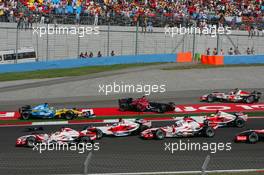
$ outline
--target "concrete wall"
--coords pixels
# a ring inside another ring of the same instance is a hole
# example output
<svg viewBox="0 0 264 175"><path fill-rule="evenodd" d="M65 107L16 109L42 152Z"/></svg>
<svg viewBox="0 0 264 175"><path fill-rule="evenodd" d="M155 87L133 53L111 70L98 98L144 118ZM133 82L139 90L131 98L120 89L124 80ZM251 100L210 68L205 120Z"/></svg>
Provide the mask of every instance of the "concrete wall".
<svg viewBox="0 0 264 175"><path fill-rule="evenodd" d="M176 54L159 54L155 55L151 54L153 55L146 55L130 56L126 56L104 57L97 58L77 59L56 60L50 61L45 61L29 63L13 64L0 65L0 73L13 72L21 72L38 70L55 69L70 68L86 66L112 65L117 64L121 64L142 63L163 62L176 62Z"/></svg>
<svg viewBox="0 0 264 175"><path fill-rule="evenodd" d="M264 61L264 55L242 55L238 56L224 56L224 64L255 64L262 63L263 65Z"/></svg>

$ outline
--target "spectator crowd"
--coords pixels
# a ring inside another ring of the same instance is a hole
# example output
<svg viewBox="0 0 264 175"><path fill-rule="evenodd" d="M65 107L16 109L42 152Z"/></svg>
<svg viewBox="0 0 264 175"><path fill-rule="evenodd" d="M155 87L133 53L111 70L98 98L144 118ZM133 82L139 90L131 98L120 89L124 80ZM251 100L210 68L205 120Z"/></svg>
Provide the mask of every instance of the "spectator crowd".
<svg viewBox="0 0 264 175"><path fill-rule="evenodd" d="M8 1L0 0L0 16L5 16L11 21L15 20L15 17L20 17L21 14L17 13L18 8L17 7L18 1L26 7L32 12L42 14L60 14L75 15L77 21L80 20L80 16L85 15L94 17L94 24L98 25L98 18L103 17L103 18L121 16L134 21L141 20L144 26L152 26L152 21L149 19L154 19L157 17L179 19L183 21L199 21L202 25L204 21L211 20L217 20L220 25L226 23L230 25L245 22L263 22L264 2L263 0L10 0Z"/></svg>

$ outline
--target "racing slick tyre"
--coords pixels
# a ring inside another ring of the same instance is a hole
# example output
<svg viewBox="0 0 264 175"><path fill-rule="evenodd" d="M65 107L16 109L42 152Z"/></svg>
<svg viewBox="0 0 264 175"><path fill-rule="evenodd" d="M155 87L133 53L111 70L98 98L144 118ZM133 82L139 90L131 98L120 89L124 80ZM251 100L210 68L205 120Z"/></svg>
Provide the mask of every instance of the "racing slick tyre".
<svg viewBox="0 0 264 175"><path fill-rule="evenodd" d="M204 130L204 136L207 137L214 137L215 133L213 128L209 127L205 127Z"/></svg>
<svg viewBox="0 0 264 175"><path fill-rule="evenodd" d="M22 106L21 108L22 112L24 110L30 110L31 108L31 106L29 105L24 105L26 106Z"/></svg>
<svg viewBox="0 0 264 175"><path fill-rule="evenodd" d="M159 140L163 140L165 137L165 133L160 129L158 129L155 134L155 138Z"/></svg>
<svg viewBox="0 0 264 175"><path fill-rule="evenodd" d="M82 136L79 140L79 144L85 144L91 142L91 139L89 137L85 136L83 138Z"/></svg>
<svg viewBox="0 0 264 175"><path fill-rule="evenodd" d="M149 129L149 127L144 125L141 125L139 128L139 132L143 132L144 130Z"/></svg>
<svg viewBox="0 0 264 175"><path fill-rule="evenodd" d="M120 111L126 111L128 108L128 104L121 104L119 108Z"/></svg>
<svg viewBox="0 0 264 175"><path fill-rule="evenodd" d="M174 111L175 109L175 103L171 102L169 102L170 110Z"/></svg>
<svg viewBox="0 0 264 175"><path fill-rule="evenodd" d="M246 103L251 104L249 103L254 103L255 99L256 98L252 95L250 96L248 96L245 100Z"/></svg>
<svg viewBox="0 0 264 175"><path fill-rule="evenodd" d="M207 96L207 102L211 103L214 102L214 98L211 94Z"/></svg>
<svg viewBox="0 0 264 175"><path fill-rule="evenodd" d="M26 145L29 147L34 147L34 145L36 142L36 141L35 137L31 136L27 138L26 141Z"/></svg>
<svg viewBox="0 0 264 175"><path fill-rule="evenodd" d="M65 119L68 120L72 120L75 116L74 112L70 111L67 111L64 116Z"/></svg>
<svg viewBox="0 0 264 175"><path fill-rule="evenodd" d="M245 121L242 119L241 118L237 118L235 121L235 126L239 128L241 128L245 126Z"/></svg>
<svg viewBox="0 0 264 175"><path fill-rule="evenodd" d="M157 110L158 113L162 113L166 112L166 106L164 105L160 105Z"/></svg>
<svg viewBox="0 0 264 175"><path fill-rule="evenodd" d="M253 143L252 144L256 143L259 139L258 135L254 132L252 132L248 137L248 139L249 143Z"/></svg>
<svg viewBox="0 0 264 175"><path fill-rule="evenodd" d="M96 132L96 137L98 140L102 138L103 136L103 132L99 129L97 129Z"/></svg>
<svg viewBox="0 0 264 175"><path fill-rule="evenodd" d="M22 112L21 114L21 118L24 120L28 120L30 117L30 113L28 112Z"/></svg>

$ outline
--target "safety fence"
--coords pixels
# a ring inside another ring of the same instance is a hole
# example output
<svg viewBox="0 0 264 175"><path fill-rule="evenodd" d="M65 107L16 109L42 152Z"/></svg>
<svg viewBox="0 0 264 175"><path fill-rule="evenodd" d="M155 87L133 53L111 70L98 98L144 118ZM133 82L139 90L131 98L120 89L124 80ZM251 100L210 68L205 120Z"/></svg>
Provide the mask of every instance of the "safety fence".
<svg viewBox="0 0 264 175"><path fill-rule="evenodd" d="M200 53L196 57L200 54L205 54L207 49L210 48L210 54L216 51L220 54L228 55L230 51L237 54L247 54L248 51L251 55L258 54L263 54L263 49L264 33L261 32L249 33L245 31L232 31L230 35L220 35L214 36L202 34L203 35L185 34L174 34L173 36L165 32L165 28L148 28L145 32L145 28L140 26L89 26L62 25L34 24L27 29L24 25L17 29L16 23L0 23L0 42L1 51L6 50L14 50L14 52L18 49L26 47L33 47L36 52L37 59L42 61L63 59L78 58L81 54L88 54L92 53L93 57L97 57L99 50L102 56L110 56L113 50L115 55L121 56L126 55L159 54L168 54L191 51L194 58L196 53ZM68 34L65 30L73 28L81 28L84 27L89 27L93 29L99 27L99 34L91 34L82 36L82 33L76 34ZM53 32L55 29L59 29L59 27L63 27L63 32L55 34ZM41 35L35 31L36 27L40 33L40 30L47 32Z"/></svg>

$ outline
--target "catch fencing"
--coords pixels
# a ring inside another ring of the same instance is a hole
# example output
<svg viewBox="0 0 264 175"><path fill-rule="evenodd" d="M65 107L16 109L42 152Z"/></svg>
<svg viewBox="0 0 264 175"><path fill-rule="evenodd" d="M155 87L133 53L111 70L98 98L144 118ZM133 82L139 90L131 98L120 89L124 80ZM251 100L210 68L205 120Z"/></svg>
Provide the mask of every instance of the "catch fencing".
<svg viewBox="0 0 264 175"><path fill-rule="evenodd" d="M245 31L234 31L229 35L216 35L218 36L192 34L176 35L173 36L165 33L165 28L153 28L152 33L150 28L145 29L139 26L99 26L99 34L89 34L82 36L79 34L46 34L41 36L38 34L34 33L35 29L41 27L48 28L48 24L34 24L28 28L22 27L18 29L16 23L0 23L0 44L1 50L15 50L25 47L33 47L37 54L37 58L41 61L72 58L78 58L81 53L85 54L87 52L88 56L92 51L93 57L97 57L97 53L100 51L103 56L111 56L112 50L117 56L128 55L159 54L173 54L187 51L191 51L194 56L198 54L205 54L207 48L210 48L210 55L215 48L220 55L221 48L224 55L227 55L231 48L239 54L247 54L248 50L251 54L263 54L264 52L263 44L264 38L264 34L260 31L254 33L250 35ZM85 25L81 26L77 25L52 25L55 29L60 27L60 26L69 28L76 27L91 27L93 30L95 26L89 26Z"/></svg>

